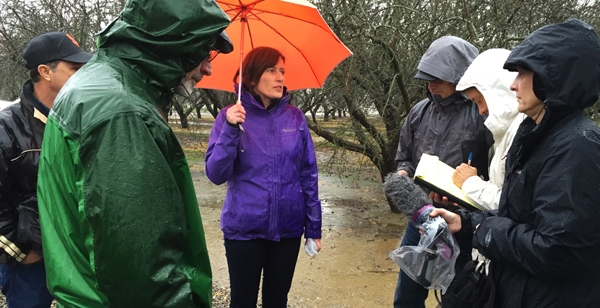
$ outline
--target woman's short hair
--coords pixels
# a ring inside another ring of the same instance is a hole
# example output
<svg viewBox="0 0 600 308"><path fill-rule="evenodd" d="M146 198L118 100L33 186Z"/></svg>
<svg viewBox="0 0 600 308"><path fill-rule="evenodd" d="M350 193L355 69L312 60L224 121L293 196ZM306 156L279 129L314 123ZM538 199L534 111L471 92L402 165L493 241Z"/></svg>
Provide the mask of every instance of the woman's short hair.
<svg viewBox="0 0 600 308"><path fill-rule="evenodd" d="M253 92L252 88L259 82L262 75L267 69L275 66L281 58L284 63L286 58L276 49L269 47L257 47L250 51L245 58L243 62L242 81L248 91ZM238 83L239 71L238 69L233 79L234 83Z"/></svg>

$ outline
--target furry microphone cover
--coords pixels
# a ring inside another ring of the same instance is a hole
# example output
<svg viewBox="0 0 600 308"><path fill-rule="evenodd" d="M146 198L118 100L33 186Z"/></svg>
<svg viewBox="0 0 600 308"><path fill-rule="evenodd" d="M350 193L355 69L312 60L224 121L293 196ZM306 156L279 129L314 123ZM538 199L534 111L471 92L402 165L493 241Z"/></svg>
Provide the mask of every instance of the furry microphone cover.
<svg viewBox="0 0 600 308"><path fill-rule="evenodd" d="M401 175L395 172L387 175L384 180L383 186L384 192L391 202L395 210L399 211L407 216L407 218L411 219L415 213L425 205L433 203L428 196L419 186L415 184L413 180L407 176Z"/></svg>

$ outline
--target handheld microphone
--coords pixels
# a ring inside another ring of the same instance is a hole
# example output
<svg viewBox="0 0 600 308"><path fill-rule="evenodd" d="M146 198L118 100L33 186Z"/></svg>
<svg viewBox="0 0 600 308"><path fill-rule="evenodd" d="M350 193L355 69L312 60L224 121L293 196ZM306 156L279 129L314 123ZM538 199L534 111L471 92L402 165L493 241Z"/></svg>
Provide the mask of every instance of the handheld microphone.
<svg viewBox="0 0 600 308"><path fill-rule="evenodd" d="M399 264L403 269L412 279L426 287L431 288L437 287L432 285L432 281L437 281L435 270L439 268L440 258L452 263L452 267L459 251L458 247L455 246L452 236L445 221L440 216L432 217L429 215L434 208L431 204L431 200L424 191L407 176L396 173L391 173L386 176L383 184L384 192L390 201L391 205L398 211L407 216L416 226L422 230L422 235L419 245L419 257L412 260L403 260L403 257L410 255L405 253L409 247L407 246L399 248L400 252L397 258L392 258L395 262ZM408 263L411 267L407 267Z"/></svg>
<svg viewBox="0 0 600 308"><path fill-rule="evenodd" d="M396 173L391 173L386 176L383 184L384 192L390 201L396 212L401 212L409 218L414 218L414 215L424 206L432 203L431 200L423 190L413 182L414 181L407 176Z"/></svg>

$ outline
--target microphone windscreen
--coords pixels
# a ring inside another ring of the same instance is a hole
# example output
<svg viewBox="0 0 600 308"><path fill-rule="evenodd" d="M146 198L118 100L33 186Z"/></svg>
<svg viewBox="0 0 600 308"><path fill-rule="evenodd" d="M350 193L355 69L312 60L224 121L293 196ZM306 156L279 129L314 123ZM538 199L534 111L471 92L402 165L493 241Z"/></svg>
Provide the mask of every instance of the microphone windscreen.
<svg viewBox="0 0 600 308"><path fill-rule="evenodd" d="M415 184L413 180L407 176L399 174L395 172L389 174L385 177L383 185L384 191L390 202L391 206L395 207L396 212L398 211L406 215L408 219L412 219L415 213L424 206L432 203L431 199L428 196L419 186Z"/></svg>

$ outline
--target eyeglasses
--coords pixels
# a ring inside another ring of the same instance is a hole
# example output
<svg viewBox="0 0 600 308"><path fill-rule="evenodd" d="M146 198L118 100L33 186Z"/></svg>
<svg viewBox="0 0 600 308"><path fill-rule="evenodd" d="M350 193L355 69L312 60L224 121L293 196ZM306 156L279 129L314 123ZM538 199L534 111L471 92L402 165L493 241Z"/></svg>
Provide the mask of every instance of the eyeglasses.
<svg viewBox="0 0 600 308"><path fill-rule="evenodd" d="M212 62L219 54L220 52L216 50L215 51L214 49L209 52L209 55L206 61L208 62Z"/></svg>

